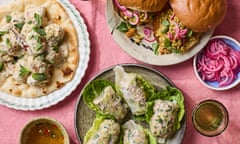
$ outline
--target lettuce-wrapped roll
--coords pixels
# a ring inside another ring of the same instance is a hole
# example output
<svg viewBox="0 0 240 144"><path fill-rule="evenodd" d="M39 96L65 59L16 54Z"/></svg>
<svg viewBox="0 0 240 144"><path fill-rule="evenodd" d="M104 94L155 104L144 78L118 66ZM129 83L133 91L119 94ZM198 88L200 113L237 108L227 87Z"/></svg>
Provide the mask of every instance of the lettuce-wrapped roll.
<svg viewBox="0 0 240 144"><path fill-rule="evenodd" d="M133 115L137 116L144 115L146 111L147 101L148 96L154 91L154 88L148 83L139 75L135 73L128 73L124 71L123 67L119 66L117 66L114 68L115 76L115 82L118 89L119 87L120 92L122 93L123 97L127 103Z"/></svg>
<svg viewBox="0 0 240 144"><path fill-rule="evenodd" d="M166 139L172 137L175 133L180 127L181 119L182 121L185 112L184 107L184 99L182 94L178 89L170 87L165 88L167 89L162 90L158 93L156 93L155 98L150 102L148 102L148 106L146 114L146 119L148 123L149 121L150 130L153 136L156 137L157 141L160 143L164 142Z"/></svg>
<svg viewBox="0 0 240 144"><path fill-rule="evenodd" d="M123 131L123 144L148 144L148 136L147 134L141 126L137 124L132 120L130 120L128 121L122 125Z"/></svg>
<svg viewBox="0 0 240 144"><path fill-rule="evenodd" d="M128 107L127 104L125 104L121 96L118 95L115 90L113 85L108 81L104 80L96 80L92 82L84 89L83 95L85 102L91 109L103 115L108 115L112 116L118 120L120 121L124 118L128 111Z"/></svg>
<svg viewBox="0 0 240 144"><path fill-rule="evenodd" d="M119 124L112 119L106 119L106 117L97 116L93 123L92 127L89 130L84 138L84 143L82 144L116 144L118 143L121 129Z"/></svg>

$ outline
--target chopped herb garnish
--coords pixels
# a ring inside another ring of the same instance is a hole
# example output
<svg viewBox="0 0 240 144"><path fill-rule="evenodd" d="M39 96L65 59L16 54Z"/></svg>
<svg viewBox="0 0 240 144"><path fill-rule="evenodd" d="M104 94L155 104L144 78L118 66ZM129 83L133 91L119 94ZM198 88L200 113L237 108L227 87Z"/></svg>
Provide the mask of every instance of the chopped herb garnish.
<svg viewBox="0 0 240 144"><path fill-rule="evenodd" d="M37 43L37 46L35 47L36 51L38 51L42 48L42 44L41 43Z"/></svg>
<svg viewBox="0 0 240 144"><path fill-rule="evenodd" d="M26 22L20 22L15 24L14 25L14 26L21 30L23 26L25 23Z"/></svg>
<svg viewBox="0 0 240 144"><path fill-rule="evenodd" d="M168 20L163 20L162 23L164 26L169 26L170 24Z"/></svg>
<svg viewBox="0 0 240 144"><path fill-rule="evenodd" d="M191 37L193 33L193 31L192 30L188 30L187 35L189 37Z"/></svg>
<svg viewBox="0 0 240 144"><path fill-rule="evenodd" d="M4 67L4 66L3 62L0 62L0 71L2 71Z"/></svg>
<svg viewBox="0 0 240 144"><path fill-rule="evenodd" d="M164 25L161 30L163 34L164 33L167 33L169 30L169 26L166 26Z"/></svg>
<svg viewBox="0 0 240 144"><path fill-rule="evenodd" d="M122 32L127 32L128 30L128 28L127 23L123 22L121 22L121 24L117 27L117 31L118 30Z"/></svg>
<svg viewBox="0 0 240 144"><path fill-rule="evenodd" d="M47 79L46 75L43 73L33 73L32 76L33 79L39 81L43 81Z"/></svg>
<svg viewBox="0 0 240 144"><path fill-rule="evenodd" d="M53 46L52 49L53 50L57 52L59 48L58 46Z"/></svg>
<svg viewBox="0 0 240 144"><path fill-rule="evenodd" d="M12 18L10 15L7 15L6 18L7 23L11 22Z"/></svg>
<svg viewBox="0 0 240 144"><path fill-rule="evenodd" d="M24 77L28 75L30 72L31 71L23 66L19 66L21 67L19 75L20 77Z"/></svg>
<svg viewBox="0 0 240 144"><path fill-rule="evenodd" d="M39 14L35 13L34 14L34 18L37 23L38 26L41 26L42 24L42 18Z"/></svg>
<svg viewBox="0 0 240 144"><path fill-rule="evenodd" d="M0 31L0 36L2 36L8 33L8 31Z"/></svg>
<svg viewBox="0 0 240 144"><path fill-rule="evenodd" d="M28 20L28 24L32 24L32 23L31 19L29 22Z"/></svg>
<svg viewBox="0 0 240 144"><path fill-rule="evenodd" d="M171 41L167 38L165 38L164 43L164 47L166 47L166 48L170 46L171 46Z"/></svg>
<svg viewBox="0 0 240 144"><path fill-rule="evenodd" d="M32 29L36 32L42 36L45 36L46 34L46 32L44 31L45 30L36 26L35 25Z"/></svg>
<svg viewBox="0 0 240 144"><path fill-rule="evenodd" d="M158 54L159 44L158 43L154 43L153 42L152 47L154 51L154 54L158 55L159 53Z"/></svg>
<svg viewBox="0 0 240 144"><path fill-rule="evenodd" d="M6 44L8 48L11 48L12 47L10 41L8 37L6 40Z"/></svg>

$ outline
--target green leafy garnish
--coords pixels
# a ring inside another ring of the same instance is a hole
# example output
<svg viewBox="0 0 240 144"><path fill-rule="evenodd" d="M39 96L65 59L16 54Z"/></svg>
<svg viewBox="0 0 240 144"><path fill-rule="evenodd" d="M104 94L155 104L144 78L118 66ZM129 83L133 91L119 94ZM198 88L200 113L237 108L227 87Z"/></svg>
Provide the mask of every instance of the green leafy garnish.
<svg viewBox="0 0 240 144"><path fill-rule="evenodd" d="M36 51L38 51L42 48L42 44L41 43L37 43L36 48L35 46Z"/></svg>
<svg viewBox="0 0 240 144"><path fill-rule="evenodd" d="M7 23L11 22L12 18L10 15L7 15L6 18Z"/></svg>
<svg viewBox="0 0 240 144"><path fill-rule="evenodd" d="M189 37L191 37L193 35L193 31L192 30L188 30L187 35Z"/></svg>
<svg viewBox="0 0 240 144"><path fill-rule="evenodd" d="M4 63L2 62L0 62L0 71L2 71L4 67Z"/></svg>
<svg viewBox="0 0 240 144"><path fill-rule="evenodd" d="M52 49L53 50L57 52L59 48L58 46L53 46Z"/></svg>
<svg viewBox="0 0 240 144"><path fill-rule="evenodd" d="M164 43L164 47L168 48L169 47L171 46L171 41L167 38L165 38Z"/></svg>
<svg viewBox="0 0 240 144"><path fill-rule="evenodd" d="M164 33L167 33L169 30L169 26L163 26L161 30L163 34Z"/></svg>
<svg viewBox="0 0 240 144"><path fill-rule="evenodd" d="M6 39L6 44L8 48L11 48L12 46L10 42L9 38Z"/></svg>
<svg viewBox="0 0 240 144"><path fill-rule="evenodd" d="M43 30L45 29L39 28L41 27L34 26L32 29L36 32L42 36L45 36L46 34L47 33Z"/></svg>
<svg viewBox="0 0 240 144"><path fill-rule="evenodd" d="M47 78L45 74L43 73L33 73L32 76L33 79L38 81L42 81L47 80Z"/></svg>
<svg viewBox="0 0 240 144"><path fill-rule="evenodd" d="M157 55L159 54L158 50L159 48L159 44L158 43L154 43L153 42L152 47L154 51L154 54Z"/></svg>
<svg viewBox="0 0 240 144"><path fill-rule="evenodd" d="M2 36L8 33L8 31L0 31L0 36Z"/></svg>
<svg viewBox="0 0 240 144"><path fill-rule="evenodd" d="M41 26L42 24L42 18L39 14L35 13L34 14L34 18L37 23L38 26Z"/></svg>
<svg viewBox="0 0 240 144"><path fill-rule="evenodd" d="M23 78L24 77L25 77L30 74L30 70L24 67L25 66L19 66L21 67L20 70L19 76Z"/></svg>
<svg viewBox="0 0 240 144"><path fill-rule="evenodd" d="M121 24L117 27L117 31L118 30L122 32L127 32L128 31L128 27L127 23L123 22L121 22Z"/></svg>
<svg viewBox="0 0 240 144"><path fill-rule="evenodd" d="M180 49L172 48L174 47L170 46L168 47L167 48L167 49L174 53L179 53L177 54L182 53L183 53Z"/></svg>
<svg viewBox="0 0 240 144"><path fill-rule="evenodd" d="M168 20L163 20L162 23L164 26L169 26L170 24Z"/></svg>
<svg viewBox="0 0 240 144"><path fill-rule="evenodd" d="M15 27L21 30L23 26L25 23L26 22L20 22L13 25L15 26Z"/></svg>

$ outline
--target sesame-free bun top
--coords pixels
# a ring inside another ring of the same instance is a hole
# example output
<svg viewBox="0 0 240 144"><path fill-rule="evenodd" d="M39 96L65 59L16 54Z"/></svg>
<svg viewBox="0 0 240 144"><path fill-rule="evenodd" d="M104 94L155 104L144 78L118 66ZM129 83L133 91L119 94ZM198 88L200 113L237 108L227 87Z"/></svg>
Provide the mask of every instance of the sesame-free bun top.
<svg viewBox="0 0 240 144"><path fill-rule="evenodd" d="M128 8L130 8L134 10L149 12L154 12L161 11L164 6L165 6L168 1L169 0L118 0L120 4Z"/></svg>
<svg viewBox="0 0 240 144"><path fill-rule="evenodd" d="M173 11L177 17L178 17L182 24L196 32L205 32L211 29L213 29L222 22L226 14L227 8L227 1L225 0L206 0L202 1L198 0L169 0L170 5L173 10Z"/></svg>

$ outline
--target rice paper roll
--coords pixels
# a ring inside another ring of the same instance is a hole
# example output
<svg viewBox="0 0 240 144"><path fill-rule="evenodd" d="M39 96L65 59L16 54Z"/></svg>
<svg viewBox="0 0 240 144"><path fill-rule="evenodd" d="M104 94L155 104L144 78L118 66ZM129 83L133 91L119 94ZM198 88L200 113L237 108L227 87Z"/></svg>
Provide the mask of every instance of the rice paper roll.
<svg viewBox="0 0 240 144"><path fill-rule="evenodd" d="M108 81L104 80L96 80L89 84L84 90L83 95L85 102L90 108L98 113L99 113L106 116L106 115L111 116L120 121L125 117L128 112L128 108L127 104L125 104L123 99L122 98L116 91L113 84Z"/></svg>
<svg viewBox="0 0 240 144"><path fill-rule="evenodd" d="M84 143L82 144L118 144L120 133L121 129L120 126L115 120L111 119L106 119L105 117L97 116L93 123L92 127L89 130L84 138Z"/></svg>
<svg viewBox="0 0 240 144"><path fill-rule="evenodd" d="M149 96L154 89L148 82L146 82L142 76L135 73L128 73L120 66L116 66L114 69L115 76L115 80L116 86L120 91L122 95L129 107L133 115L137 116L142 115L144 115L146 111L146 104L148 96Z"/></svg>
<svg viewBox="0 0 240 144"><path fill-rule="evenodd" d="M148 144L149 140L148 141L148 136L147 134L141 126L137 124L132 120L130 120L128 121L122 125L123 131L123 144Z"/></svg>

